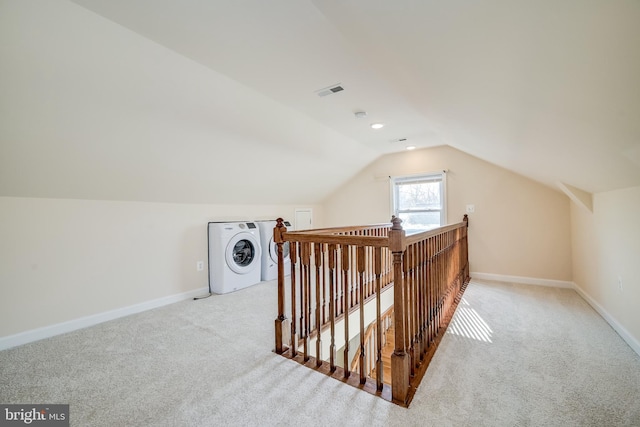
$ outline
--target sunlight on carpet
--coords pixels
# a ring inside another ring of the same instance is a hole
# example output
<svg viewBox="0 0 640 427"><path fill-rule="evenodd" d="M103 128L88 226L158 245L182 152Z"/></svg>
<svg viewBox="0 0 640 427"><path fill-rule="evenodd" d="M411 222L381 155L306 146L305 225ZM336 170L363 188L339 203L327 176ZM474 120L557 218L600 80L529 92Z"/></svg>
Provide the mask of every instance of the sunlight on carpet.
<svg viewBox="0 0 640 427"><path fill-rule="evenodd" d="M447 330L447 333L489 343L493 343L491 339L493 332L489 326L476 311L476 310L472 308L466 299L463 297L459 305Z"/></svg>

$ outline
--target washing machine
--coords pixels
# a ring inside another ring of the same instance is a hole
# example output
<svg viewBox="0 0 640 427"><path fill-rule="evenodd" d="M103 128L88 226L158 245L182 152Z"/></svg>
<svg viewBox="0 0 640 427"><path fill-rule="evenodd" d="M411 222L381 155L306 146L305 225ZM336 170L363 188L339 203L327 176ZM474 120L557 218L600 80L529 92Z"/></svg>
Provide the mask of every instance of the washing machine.
<svg viewBox="0 0 640 427"><path fill-rule="evenodd" d="M259 228L255 222L209 222L208 227L209 257L209 285L212 292L218 294L224 294L251 286L261 281L261 261L262 255Z"/></svg>
<svg viewBox="0 0 640 427"><path fill-rule="evenodd" d="M261 243L263 250L261 265L261 277L263 281L273 280L277 279L278 269L277 247L273 237L273 231L277 224L277 221L258 221L257 223L260 229ZM291 265L289 254L289 245L287 241L283 246L284 264L284 268L285 276L290 275ZM284 221L284 225L288 231L293 231L293 225L288 221Z"/></svg>

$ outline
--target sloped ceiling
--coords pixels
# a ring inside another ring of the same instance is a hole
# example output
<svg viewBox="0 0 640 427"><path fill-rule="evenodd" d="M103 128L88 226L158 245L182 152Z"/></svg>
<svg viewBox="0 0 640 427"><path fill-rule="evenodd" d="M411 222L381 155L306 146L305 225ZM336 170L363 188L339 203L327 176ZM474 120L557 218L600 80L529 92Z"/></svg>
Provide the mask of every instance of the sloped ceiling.
<svg viewBox="0 0 640 427"><path fill-rule="evenodd" d="M407 144L424 147L446 144L549 185L562 182L592 193L640 185L640 2L627 0L504 1L366 0L241 0L237 1L165 0L3 1L0 28L3 43L1 73L15 77L0 84L6 101L0 101L3 151L0 195L18 195L225 203L316 203L380 154L403 150ZM339 83L345 90L322 98L315 91ZM376 132L368 126L375 121L386 124ZM355 111L367 111L366 119L354 118ZM18 114L16 108L29 109L29 115ZM39 132L28 119L38 118ZM51 108L63 98L63 109Z"/></svg>

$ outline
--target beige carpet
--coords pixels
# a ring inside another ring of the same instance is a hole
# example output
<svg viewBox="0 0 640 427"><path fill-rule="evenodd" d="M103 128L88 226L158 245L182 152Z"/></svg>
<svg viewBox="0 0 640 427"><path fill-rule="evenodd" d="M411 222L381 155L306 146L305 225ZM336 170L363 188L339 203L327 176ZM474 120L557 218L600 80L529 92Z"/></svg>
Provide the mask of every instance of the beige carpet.
<svg viewBox="0 0 640 427"><path fill-rule="evenodd" d="M449 329L409 409L404 409L315 372L272 353L276 301L275 284L270 281L236 293L195 301L186 301L49 339L0 352L0 403L69 403L72 426L273 426L277 425L466 426L640 426L640 357L572 290L472 281Z"/></svg>

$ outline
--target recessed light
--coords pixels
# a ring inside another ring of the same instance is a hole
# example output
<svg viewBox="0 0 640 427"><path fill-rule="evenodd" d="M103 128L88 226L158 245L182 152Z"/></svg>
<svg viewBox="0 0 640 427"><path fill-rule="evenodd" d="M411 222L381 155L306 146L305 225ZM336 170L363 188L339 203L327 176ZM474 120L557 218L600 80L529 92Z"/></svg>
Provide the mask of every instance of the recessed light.
<svg viewBox="0 0 640 427"><path fill-rule="evenodd" d="M371 123L371 128L376 129L380 129L385 126L383 125L385 124L379 123L373 123L372 125Z"/></svg>
<svg viewBox="0 0 640 427"><path fill-rule="evenodd" d="M408 146L407 145L406 150L413 150L417 147L415 146Z"/></svg>

